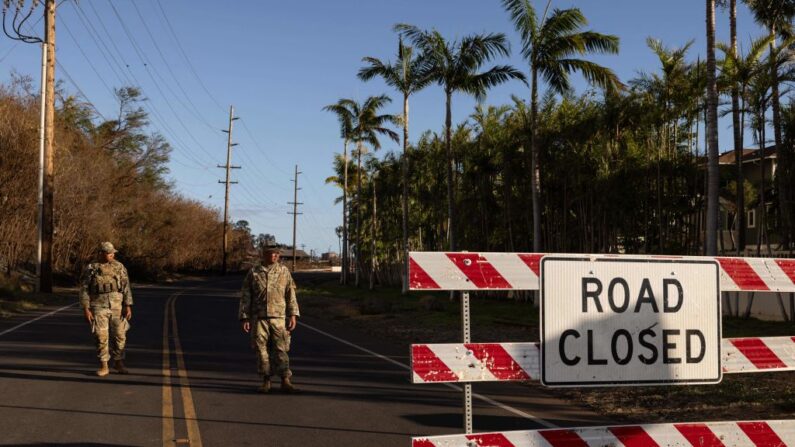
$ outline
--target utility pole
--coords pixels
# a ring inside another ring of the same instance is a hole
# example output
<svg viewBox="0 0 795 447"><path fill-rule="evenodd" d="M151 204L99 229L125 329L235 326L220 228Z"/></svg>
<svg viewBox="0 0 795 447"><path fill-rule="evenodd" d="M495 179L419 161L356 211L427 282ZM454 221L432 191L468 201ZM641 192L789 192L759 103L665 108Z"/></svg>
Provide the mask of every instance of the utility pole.
<svg viewBox="0 0 795 447"><path fill-rule="evenodd" d="M45 118L46 96L47 56L47 43L41 42L41 81L40 104L39 152L38 192L37 203L37 212L38 216L37 229L36 276L36 292L42 292L42 251L43 229L44 189L45 140Z"/></svg>
<svg viewBox="0 0 795 447"><path fill-rule="evenodd" d="M298 205L302 205L304 203L298 202L298 190L302 188L298 188L298 175L302 173L298 171L298 164L295 167L294 183L294 201L287 203L293 205L293 211L287 213L293 215L293 231L292 246L293 250L292 263L292 271L295 272L296 268L296 260L297 256L296 249L296 236L297 220L297 216L304 213L298 213L297 210Z"/></svg>
<svg viewBox="0 0 795 447"><path fill-rule="evenodd" d="M219 168L224 168L226 173L225 177L225 181L218 181L225 184L225 203L224 208L223 237L222 274L226 276L227 270L228 242L229 198L230 184L237 184L237 181L230 181L230 174L232 169L240 169L240 166L235 166L231 165L231 156L232 148L238 144L232 142L233 121L239 118L234 116L234 107L230 106L228 130L221 130L228 134L226 165L218 165Z"/></svg>
<svg viewBox="0 0 795 447"><path fill-rule="evenodd" d="M44 15L45 25L46 71L46 79L44 107L44 171L42 187L41 237L40 291L47 293L52 293L53 281L52 250L54 230L53 218L54 214L54 158L55 80L55 26L56 0L45 0L45 11Z"/></svg>

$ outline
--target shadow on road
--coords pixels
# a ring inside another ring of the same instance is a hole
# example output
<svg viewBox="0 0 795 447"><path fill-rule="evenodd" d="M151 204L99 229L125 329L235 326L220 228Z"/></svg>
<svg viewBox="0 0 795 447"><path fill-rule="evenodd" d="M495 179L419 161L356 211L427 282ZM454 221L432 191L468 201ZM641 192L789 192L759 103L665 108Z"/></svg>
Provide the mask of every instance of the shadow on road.
<svg viewBox="0 0 795 447"><path fill-rule="evenodd" d="M347 428L327 427L312 425L284 424L206 418L200 418L192 419L174 416L174 420L179 421L195 420L201 423L209 423L232 424L244 426L270 427L277 428L289 428L307 430L316 430L336 432L343 432L407 436L413 435L407 432L398 432L352 429ZM26 406L0 405L0 408L19 410L27 410L47 412L57 412L96 415L104 417L110 416L155 419L161 420L163 415L157 414L123 413L119 412L97 411ZM73 443L61 444L45 443L47 444L28 444L31 445L78 445L82 446L99 445L110 445L107 444Z"/></svg>

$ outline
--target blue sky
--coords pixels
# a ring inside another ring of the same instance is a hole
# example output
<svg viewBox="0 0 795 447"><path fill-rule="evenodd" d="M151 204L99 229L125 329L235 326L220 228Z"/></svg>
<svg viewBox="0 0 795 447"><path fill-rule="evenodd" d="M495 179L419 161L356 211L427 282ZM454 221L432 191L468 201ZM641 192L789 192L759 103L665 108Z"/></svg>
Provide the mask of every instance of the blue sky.
<svg viewBox="0 0 795 447"><path fill-rule="evenodd" d="M355 77L364 56L393 59L397 44L391 27L400 21L438 30L451 39L475 32L504 32L517 51L521 44L498 0L404 0L396 3L377 0L309 0L304 2L175 0L65 0L59 5L57 35L58 67L55 74L69 93L78 95L78 87L104 117L112 118L118 109L109 89L133 83L142 87L152 119L152 130L160 132L174 145L170 175L180 193L218 208L223 208L223 171L215 166L225 162L226 135L219 130L226 128L230 104L241 119L235 123L233 161L244 168L235 171L230 202L232 220L248 220L254 232L274 234L280 242L288 243L291 239L292 172L296 163L301 171L299 201L304 203L299 218L298 245L319 251L338 250L334 228L340 224L341 207L332 204L340 192L323 181L330 175L333 154L342 150L337 121L321 108L343 96L361 99L373 94L389 93L395 100L389 112L400 113L399 96L377 80L364 84ZM657 61L644 42L647 36L662 39L667 46L679 46L694 38L689 58L705 57L705 2L686 0L553 0L553 8L580 7L588 18L592 30L619 35L622 49L618 56L598 56L593 59L614 69L623 81L657 69ZM425 130L439 131L444 121L444 99L438 87L432 86L411 99L412 140ZM0 80L7 81L12 70L31 76L38 85L39 48L4 38L0 40ZM485 104L508 104L511 94L528 97L528 89L517 81L491 90ZM738 7L740 41L763 34L743 5ZM453 105L453 121L463 121L475 107L473 99L456 95ZM717 11L718 40L728 40L728 14ZM720 122L721 148L729 147L728 122ZM516 52L504 61L526 71L526 65ZM383 152L400 149L397 144L385 141ZM30 32L41 34L41 21ZM576 84L581 92L585 85L577 78ZM541 10L547 2L535 1Z"/></svg>

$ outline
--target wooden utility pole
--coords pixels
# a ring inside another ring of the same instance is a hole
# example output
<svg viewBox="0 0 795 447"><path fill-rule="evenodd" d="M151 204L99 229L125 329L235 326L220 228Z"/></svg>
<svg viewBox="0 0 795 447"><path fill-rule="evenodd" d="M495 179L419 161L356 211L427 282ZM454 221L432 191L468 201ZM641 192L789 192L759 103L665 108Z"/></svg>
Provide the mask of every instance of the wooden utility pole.
<svg viewBox="0 0 795 447"><path fill-rule="evenodd" d="M293 219L292 256L292 271L295 272L296 268L296 260L297 256L296 249L297 249L296 244L297 215L303 214L297 212L297 206L304 203L298 202L298 190L302 188L298 188L298 175L303 172L298 171L298 167L296 164L295 169L294 180L292 180L294 183L294 201L287 204L293 204L293 211L287 213L293 215Z"/></svg>
<svg viewBox="0 0 795 447"><path fill-rule="evenodd" d="M226 173L225 177L225 181L218 181L225 184L225 203L224 208L223 237L222 274L225 275L227 271L228 242L229 198L230 184L236 184L236 181L230 181L230 177L231 169L240 169L240 166L231 166L231 155L232 147L237 145L237 143L232 143L233 122L239 118L234 117L234 107L230 106L228 130L221 130L228 134L226 165L218 165L219 168L224 168Z"/></svg>
<svg viewBox="0 0 795 447"><path fill-rule="evenodd" d="M54 226L53 222L54 210L54 129L55 109L54 105L55 95L55 22L56 0L45 0L45 10L44 14L45 26L46 66L46 79L44 109L44 170L41 221L41 247L40 290L46 293L52 293L53 281L52 277L53 269L52 262Z"/></svg>

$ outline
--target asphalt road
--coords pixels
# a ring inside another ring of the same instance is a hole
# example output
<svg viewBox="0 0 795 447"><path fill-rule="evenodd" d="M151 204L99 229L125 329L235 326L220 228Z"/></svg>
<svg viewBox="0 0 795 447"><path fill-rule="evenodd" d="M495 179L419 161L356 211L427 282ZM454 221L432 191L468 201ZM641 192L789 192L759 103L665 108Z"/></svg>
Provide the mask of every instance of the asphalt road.
<svg viewBox="0 0 795 447"><path fill-rule="evenodd" d="M238 293L241 276L190 281L168 286L135 286L135 305L127 352L129 375L95 376L96 362L90 330L77 306L45 309L38 313L0 321L0 445L225 446L409 446L411 436L460 433L462 429L462 392L446 385L411 385L408 367L408 346L374 338L306 314L293 336L291 364L300 394L290 396L277 391L265 396L254 392L259 383L252 351L236 320ZM506 383L476 384L474 427L479 432L602 424L606 422L582 409L547 396L541 389ZM297 274L298 282L314 278Z"/></svg>

